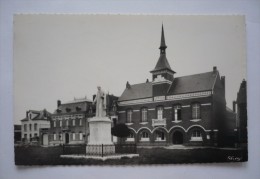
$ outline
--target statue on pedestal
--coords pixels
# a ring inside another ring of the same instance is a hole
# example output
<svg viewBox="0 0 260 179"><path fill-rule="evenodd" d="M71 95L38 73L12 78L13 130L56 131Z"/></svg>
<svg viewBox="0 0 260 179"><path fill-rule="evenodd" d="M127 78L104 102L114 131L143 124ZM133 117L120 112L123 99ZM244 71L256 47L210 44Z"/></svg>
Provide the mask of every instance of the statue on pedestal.
<svg viewBox="0 0 260 179"><path fill-rule="evenodd" d="M95 98L93 102L93 104L96 104L96 117L106 117L106 95L103 90L102 91L100 86L97 87L98 90Z"/></svg>

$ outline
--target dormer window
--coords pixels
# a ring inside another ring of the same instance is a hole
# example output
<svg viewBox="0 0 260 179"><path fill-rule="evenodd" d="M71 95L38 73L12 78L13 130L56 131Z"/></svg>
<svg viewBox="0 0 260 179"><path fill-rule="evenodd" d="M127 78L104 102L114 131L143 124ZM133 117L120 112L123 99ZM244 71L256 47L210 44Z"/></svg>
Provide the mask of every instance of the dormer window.
<svg viewBox="0 0 260 179"><path fill-rule="evenodd" d="M61 109L57 109L57 111L56 109L57 113L61 113Z"/></svg>
<svg viewBox="0 0 260 179"><path fill-rule="evenodd" d="M70 108L66 108L66 112L70 112L72 110Z"/></svg>
<svg viewBox="0 0 260 179"><path fill-rule="evenodd" d="M77 111L81 111L81 108L77 106L76 109Z"/></svg>

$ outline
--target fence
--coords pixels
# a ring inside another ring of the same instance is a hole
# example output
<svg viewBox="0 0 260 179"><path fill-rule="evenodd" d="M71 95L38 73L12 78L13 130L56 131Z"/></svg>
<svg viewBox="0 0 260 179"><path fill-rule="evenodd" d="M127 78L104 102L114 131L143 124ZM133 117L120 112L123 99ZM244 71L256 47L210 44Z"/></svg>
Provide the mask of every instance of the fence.
<svg viewBox="0 0 260 179"><path fill-rule="evenodd" d="M137 149L136 144L122 144L108 145L104 145L102 144L98 145L74 144L75 145L67 144L62 146L62 149L63 155L68 155L73 154L84 155L103 156L118 154L135 154L137 153Z"/></svg>

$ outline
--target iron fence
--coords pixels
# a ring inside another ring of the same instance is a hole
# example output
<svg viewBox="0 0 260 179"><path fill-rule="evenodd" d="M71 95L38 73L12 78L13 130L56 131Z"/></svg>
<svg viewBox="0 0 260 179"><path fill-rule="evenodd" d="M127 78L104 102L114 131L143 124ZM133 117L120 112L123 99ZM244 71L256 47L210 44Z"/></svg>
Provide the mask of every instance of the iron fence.
<svg viewBox="0 0 260 179"><path fill-rule="evenodd" d="M136 144L127 144L103 145L105 144L95 145L77 144L65 144L63 145L62 146L62 151L63 155L68 155L73 154L80 155L84 155L103 156L119 154L136 154L137 152L137 148Z"/></svg>

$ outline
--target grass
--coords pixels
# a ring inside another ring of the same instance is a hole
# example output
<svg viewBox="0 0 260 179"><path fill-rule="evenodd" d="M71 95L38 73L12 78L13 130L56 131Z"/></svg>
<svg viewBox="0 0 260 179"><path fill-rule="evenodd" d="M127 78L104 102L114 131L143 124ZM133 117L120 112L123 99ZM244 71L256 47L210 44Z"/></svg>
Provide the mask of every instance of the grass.
<svg viewBox="0 0 260 179"><path fill-rule="evenodd" d="M62 147L50 147L46 148L37 146L29 146L27 147L15 147L15 161L16 165L122 165L157 164L166 164L189 163L193 163L216 162L230 162L247 161L247 150L235 150L213 149L192 149L186 150L180 149L170 150L172 149L155 148L151 149L145 148L139 148L137 152L141 155L137 158L129 158L125 157L119 160L117 159L112 159L104 161L92 159L74 159L62 158L58 157L62 154Z"/></svg>

